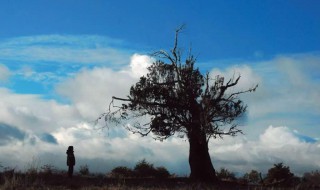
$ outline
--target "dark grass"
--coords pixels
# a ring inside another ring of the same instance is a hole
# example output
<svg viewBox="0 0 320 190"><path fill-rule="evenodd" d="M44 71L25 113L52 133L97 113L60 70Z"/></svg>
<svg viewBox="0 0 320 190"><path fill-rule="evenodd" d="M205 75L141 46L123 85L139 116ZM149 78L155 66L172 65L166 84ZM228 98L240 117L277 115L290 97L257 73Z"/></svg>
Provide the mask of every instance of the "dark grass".
<svg viewBox="0 0 320 190"><path fill-rule="evenodd" d="M162 179L154 178L112 178L101 175L86 176L76 175L71 178L68 178L66 173L61 173L57 174L47 173L0 173L0 189L48 189L46 190L55 189L107 189L112 190L119 189L138 189L143 190L148 189L152 190L169 189L174 189L178 190L187 189L197 189L236 190L275 190L296 189L294 190L303 189L320 189L320 187L301 183L292 187L281 187L279 184L270 186L242 184L236 181L221 181L217 183L203 183L192 181L188 178L183 177L167 178Z"/></svg>

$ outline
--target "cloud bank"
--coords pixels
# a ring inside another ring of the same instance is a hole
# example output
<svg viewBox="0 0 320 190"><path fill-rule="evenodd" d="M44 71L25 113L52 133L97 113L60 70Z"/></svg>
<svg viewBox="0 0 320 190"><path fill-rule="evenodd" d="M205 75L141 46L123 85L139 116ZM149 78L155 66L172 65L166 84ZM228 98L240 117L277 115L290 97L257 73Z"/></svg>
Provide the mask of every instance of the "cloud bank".
<svg viewBox="0 0 320 190"><path fill-rule="evenodd" d="M121 48L123 42L104 40L106 38L88 37L82 42L77 38L66 36L41 36L37 37L9 40L0 44L1 54L0 81L8 81L0 87L0 131L1 137L0 146L1 150L0 161L2 165L23 169L33 157L39 157L43 164L52 164L60 168L65 168L65 151L69 145L74 145L78 168L82 164L88 164L91 171L106 172L119 165L132 166L139 160L145 158L156 165L163 165L171 171L180 175L189 175L188 158L188 143L186 139L171 138L164 142L155 141L149 137L141 138L121 128L114 128L99 130L92 123L108 107L112 96L124 97L129 93L129 89L141 76L146 74L146 68L155 60L148 56ZM212 68L210 76L223 75L226 79L241 75L240 83L234 90L243 90L259 84L259 88L255 93L247 94L241 97L248 106L248 112L245 122L240 125L246 134L235 138L213 139L210 143L210 152L215 168L225 167L233 171L244 172L254 169L265 172L275 163L283 162L298 174L320 168L319 121L320 111L319 98L320 93L319 82L320 77L319 70L320 56L316 54L301 54L299 55L282 55L266 61L238 63L226 68ZM50 83L48 91L53 94L50 99L46 94L18 93L12 87L18 81L28 81L29 79L43 87L46 81ZM111 47L116 53L104 51ZM33 63L29 65L20 64L24 61ZM16 52L12 50L19 47L21 51ZM8 63L18 62L15 67ZM95 43L88 43L92 38ZM82 67L77 64L87 65ZM86 55L77 57L80 54Z"/></svg>

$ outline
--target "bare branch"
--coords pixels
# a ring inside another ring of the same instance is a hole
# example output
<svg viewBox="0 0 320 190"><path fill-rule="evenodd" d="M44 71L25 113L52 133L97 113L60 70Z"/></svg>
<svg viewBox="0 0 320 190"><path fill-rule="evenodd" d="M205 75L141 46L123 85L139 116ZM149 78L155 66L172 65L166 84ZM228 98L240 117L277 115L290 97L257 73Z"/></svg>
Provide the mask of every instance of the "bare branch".
<svg viewBox="0 0 320 190"><path fill-rule="evenodd" d="M178 38L179 33L185 28L185 27L184 23L183 25L181 25L177 30L176 28L175 37L174 47L172 51L171 51L174 57L176 62L179 61L179 60L181 56L180 54L177 55Z"/></svg>
<svg viewBox="0 0 320 190"><path fill-rule="evenodd" d="M155 56L160 58L164 58L170 60L171 64L173 65L175 64L175 60L164 50L160 50L160 51L155 52L151 54L151 56Z"/></svg>
<svg viewBox="0 0 320 190"><path fill-rule="evenodd" d="M120 98L113 96L112 95L112 99L120 100L123 101L127 101L131 102L133 100L129 99Z"/></svg>
<svg viewBox="0 0 320 190"><path fill-rule="evenodd" d="M230 98L235 96L236 95L242 94L250 92L254 92L258 87L258 84L254 87L244 91L240 91L235 93L233 93L230 95L229 96L227 99L231 99Z"/></svg>

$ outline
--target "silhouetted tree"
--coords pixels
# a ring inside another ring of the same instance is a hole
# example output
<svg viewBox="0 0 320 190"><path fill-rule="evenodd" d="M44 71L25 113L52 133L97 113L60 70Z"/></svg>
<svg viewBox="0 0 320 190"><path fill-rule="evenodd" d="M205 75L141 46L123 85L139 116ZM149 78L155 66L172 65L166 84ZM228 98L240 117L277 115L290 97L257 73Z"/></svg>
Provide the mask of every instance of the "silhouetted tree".
<svg viewBox="0 0 320 190"><path fill-rule="evenodd" d="M306 183L313 186L317 186L320 187L320 171L317 170L315 171L308 172L303 175L303 178L304 182L308 182Z"/></svg>
<svg viewBox="0 0 320 190"><path fill-rule="evenodd" d="M251 170L250 172L245 174L243 178L248 182L253 184L257 184L261 181L260 177L260 173L259 172L255 170Z"/></svg>
<svg viewBox="0 0 320 190"><path fill-rule="evenodd" d="M268 171L266 179L267 184L268 183L273 183L275 184L287 186L290 185L296 181L296 178L294 178L294 175L295 174L291 173L289 166L284 166L283 163L277 163L279 164L274 164L274 167L270 168Z"/></svg>
<svg viewBox="0 0 320 190"><path fill-rule="evenodd" d="M229 171L228 169L222 168L221 168L219 172L216 173L218 174L216 174L219 179L230 180L236 180L235 174L234 173Z"/></svg>
<svg viewBox="0 0 320 190"><path fill-rule="evenodd" d="M156 170L153 165L153 164L148 163L144 158L143 160L139 161L134 168L134 170L133 170L136 176L141 177L155 177Z"/></svg>
<svg viewBox="0 0 320 190"><path fill-rule="evenodd" d="M107 122L123 123L126 128L134 133L138 133L144 136L152 133L156 139L163 140L176 134L180 137L187 137L190 145L189 158L189 162L191 171L190 178L197 180L208 180L212 181L217 180L214 168L212 164L208 149L208 143L211 138L223 137L225 135L235 136L237 134L242 132L237 126L235 119L242 115L246 111L246 107L237 95L248 92L255 91L257 86L244 91L236 92L230 89L238 84L240 76L234 77L226 81L223 76L210 77L209 73L203 75L195 65L196 59L191 53L183 60L181 51L178 47L178 35L182 28L179 28L176 32L173 50L169 52L161 50L152 55L159 58L148 69L148 75L142 76L138 82L130 88L130 94L125 98L113 97L107 113L102 114L100 118L104 117ZM146 122L134 122L133 120L142 117L149 120ZM115 106L114 100L122 101L122 106Z"/></svg>

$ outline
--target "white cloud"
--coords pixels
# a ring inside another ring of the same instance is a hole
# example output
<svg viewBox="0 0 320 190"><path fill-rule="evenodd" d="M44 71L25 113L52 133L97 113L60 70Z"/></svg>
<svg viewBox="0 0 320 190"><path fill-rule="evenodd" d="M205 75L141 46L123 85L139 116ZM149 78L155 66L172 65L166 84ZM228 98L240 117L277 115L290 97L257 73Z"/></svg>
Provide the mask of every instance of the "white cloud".
<svg viewBox="0 0 320 190"><path fill-rule="evenodd" d="M5 88L0 88L0 122L14 126L27 134L24 140L14 140L9 144L1 146L0 160L4 166L14 163L22 167L34 156L40 156L43 160L43 164L49 163L65 168L65 150L70 145L74 145L78 164L87 162L90 168L99 162L103 162L103 166L95 166L97 171L106 172L106 167L111 169L119 164L126 164L130 165L143 158L158 165L165 165L170 171L182 174L187 174L189 170L188 161L188 142L184 139L173 138L161 143L149 137L141 138L128 132L121 128L114 128L102 131L94 130L90 121L94 120L108 107L112 96L125 97L129 92L130 86L136 82L140 76L146 74L146 67L155 60L145 55L137 54L131 55L125 50L112 49L113 45L107 40L101 44L97 40L88 47L89 38L82 40L65 36L41 36L43 37L17 39L0 44L0 57L21 61L54 61L62 64L77 63L94 63L96 67L77 70L62 70L58 72L68 71L56 86L56 90L60 95L69 100L70 104L65 104L52 100L47 100L40 96L29 94L17 94ZM231 77L241 75L239 85L232 90L244 90L253 86L258 83L260 87L256 92L243 97L248 106L248 126L244 130L247 135L234 138L227 137L222 140L213 140L210 144L210 151L215 168L224 167L234 171L243 172L254 169L264 172L275 163L283 161L296 172L308 171L320 166L319 159L319 143L309 143L302 140L299 135L303 134L319 136L319 130L312 131L308 126L313 122L317 125L313 128L318 130L320 108L319 101L319 56L309 55L280 56L266 62L241 64L222 70L215 69L211 71L212 76L219 74L225 76L225 83ZM55 77L45 72L39 73L37 66L20 68L16 70L19 75L41 81L46 77ZM49 133L57 140L58 144L45 143L39 136L43 133ZM0 67L0 76L9 71ZM311 114L316 117L306 118L305 114ZM265 127L270 125L291 127ZM122 66L114 70L114 64ZM105 64L113 62L112 67ZM291 128L302 132L293 132ZM45 43L54 44L46 47Z"/></svg>
<svg viewBox="0 0 320 190"><path fill-rule="evenodd" d="M34 36L14 38L0 42L0 57L3 59L26 62L57 62L65 64L65 63L82 64L82 63L89 64L98 64L121 65L127 64L123 61L130 57L129 51L118 48L124 43L119 40L114 40L106 37L92 36L85 36L87 35L79 36L57 35L44 35L42 36Z"/></svg>
<svg viewBox="0 0 320 190"><path fill-rule="evenodd" d="M78 73L73 77L66 80L57 85L57 89L58 93L68 98L82 115L84 118L91 119L96 119L96 117L105 111L111 100L112 96L121 97L125 98L129 93L130 86L134 84L138 80L140 76L147 74L147 67L152 63L153 59L146 55L134 54L130 60L130 67L119 71L115 71L105 67L96 67L92 69L84 69Z"/></svg>
<svg viewBox="0 0 320 190"><path fill-rule="evenodd" d="M188 157L188 142L182 139L176 138L172 138L163 142L155 141L149 137L142 138L129 132L122 128L111 128L110 131L100 131L92 130L91 126L86 123L81 123L69 128L61 127L55 130L52 134L57 140L59 144L55 145L41 142L38 138L30 134L24 142L19 142L5 146L2 146L2 164L6 164L14 162L19 168L23 168L32 157L38 157L42 160L42 164L50 163L61 168L65 168L65 150L70 145L75 146L75 153L77 161L77 167L82 164L88 164L91 171L106 172L119 165L124 165L131 167L138 161L144 158L158 166L162 165L168 168L172 172L182 175L187 175L189 172ZM292 171L299 175L320 167L320 148L319 143L307 143L295 136L293 131L286 127L272 127L270 126L261 134L259 140L249 140L244 136L239 136L235 138L227 137L222 140L218 139L210 141L209 149L214 166L217 170L222 167L228 168L229 170L237 172L246 172L255 169L264 173L276 163L282 162L290 167ZM114 133L114 131L121 132L122 137L115 137L105 132ZM53 155L57 159L52 160L48 155ZM10 156L10 161L3 156ZM101 165L97 166L97 159ZM280 137L280 140L273 136ZM36 143L30 143L31 140Z"/></svg>
<svg viewBox="0 0 320 190"><path fill-rule="evenodd" d="M308 143L298 137L295 132L287 127L275 127L269 126L260 136L260 138L255 141L249 140L244 136L239 136L235 138L229 137L224 138L224 140L215 140L211 142L210 151L217 168L222 167L226 167L233 171L242 172L246 172L252 169L256 169L262 172L266 172L273 164L282 162L290 166L291 170L300 175L308 171L314 170L320 166L319 157L320 159L319 146L319 142L313 143Z"/></svg>
<svg viewBox="0 0 320 190"><path fill-rule="evenodd" d="M288 145L292 145L292 146L296 145L300 143L300 140L286 127L276 127L270 126L266 129L265 133L260 136L260 140L263 145L277 148L277 147L281 148L280 147Z"/></svg>
<svg viewBox="0 0 320 190"><path fill-rule="evenodd" d="M224 77L224 82L226 83L231 79L237 79L237 77L241 77L238 83L232 90L235 91L243 91L253 87L257 84L261 83L262 78L258 75L254 71L250 66L246 65L237 65L228 68L224 70L214 69L210 72L210 76L213 80L218 75Z"/></svg>
<svg viewBox="0 0 320 190"><path fill-rule="evenodd" d="M64 105L60 104L55 101L51 100L43 100L41 96L33 95L26 95L16 94L4 88L0 88L1 99L0 102L1 109L0 110L0 122L12 125L29 132L33 131L37 133L48 132L52 132L56 128L60 126L68 126L73 124L80 119L78 112L70 105Z"/></svg>
<svg viewBox="0 0 320 190"><path fill-rule="evenodd" d="M138 78L142 76L147 74L148 72L147 68L152 64L155 60L149 56L145 55L134 54L131 58L131 59L130 65L131 71L134 77Z"/></svg>
<svg viewBox="0 0 320 190"><path fill-rule="evenodd" d="M10 70L9 69L9 68L2 64L0 64L0 82L6 82L10 76L11 74Z"/></svg>
<svg viewBox="0 0 320 190"><path fill-rule="evenodd" d="M128 95L130 86L137 80L126 73L121 71L117 72L111 70L107 68L99 68L98 67L91 69L85 69L76 74L73 78L69 78L57 85L56 90L57 88L58 93L66 97L71 101L73 106L78 110L82 117L89 120L93 120L97 118L100 114L104 112L111 101L112 96L122 97L126 97Z"/></svg>
<svg viewBox="0 0 320 190"><path fill-rule="evenodd" d="M291 126L309 135L320 136L319 130L317 130L320 112L320 102L318 101L320 97L320 89L319 82L320 72L319 74L320 56L317 54L301 54L297 55L280 55L268 61L242 64L238 64L238 66L233 66L224 70L213 69L210 76L220 75L225 76L225 81L235 75L241 74L241 78L238 85L233 90L235 91L247 89L255 84L259 84L258 89L253 93L249 93L241 95L241 99L248 105L247 114L247 124L249 127L244 128L245 133L252 136L256 136L263 131L264 127L271 124L278 126L280 125Z"/></svg>
<svg viewBox="0 0 320 190"><path fill-rule="evenodd" d="M289 56L279 56L276 58L265 63L264 64L269 66L269 73L266 73L270 76L264 76L264 86L262 86L262 92L268 92L262 97L268 101L268 103L272 102L274 103L267 106L264 108L270 108L270 111L276 111L289 112L294 110L304 112L315 112L320 113L320 105L318 100L320 91L319 82L318 78L320 73L318 72L320 60L320 56L307 55ZM275 105L276 107L271 106ZM262 70L262 74L264 74Z"/></svg>

